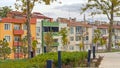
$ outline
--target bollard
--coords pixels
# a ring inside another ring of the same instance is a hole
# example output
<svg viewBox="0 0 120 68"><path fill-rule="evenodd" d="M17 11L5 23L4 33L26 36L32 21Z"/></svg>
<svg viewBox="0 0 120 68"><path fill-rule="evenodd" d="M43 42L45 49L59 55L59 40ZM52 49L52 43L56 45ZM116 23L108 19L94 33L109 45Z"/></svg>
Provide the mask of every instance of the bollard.
<svg viewBox="0 0 120 68"><path fill-rule="evenodd" d="M44 46L44 53L46 53L46 46Z"/></svg>
<svg viewBox="0 0 120 68"><path fill-rule="evenodd" d="M33 52L32 50L31 52L31 58L33 58L34 57Z"/></svg>
<svg viewBox="0 0 120 68"><path fill-rule="evenodd" d="M58 51L58 68L61 68L61 51Z"/></svg>
<svg viewBox="0 0 120 68"><path fill-rule="evenodd" d="M87 56L88 67L90 67L90 63L91 55L91 50L88 50L88 58Z"/></svg>
<svg viewBox="0 0 120 68"><path fill-rule="evenodd" d="M52 60L47 60L47 67L45 68L52 68Z"/></svg>
<svg viewBox="0 0 120 68"><path fill-rule="evenodd" d="M93 59L97 58L96 57L95 52L95 46L93 46Z"/></svg>

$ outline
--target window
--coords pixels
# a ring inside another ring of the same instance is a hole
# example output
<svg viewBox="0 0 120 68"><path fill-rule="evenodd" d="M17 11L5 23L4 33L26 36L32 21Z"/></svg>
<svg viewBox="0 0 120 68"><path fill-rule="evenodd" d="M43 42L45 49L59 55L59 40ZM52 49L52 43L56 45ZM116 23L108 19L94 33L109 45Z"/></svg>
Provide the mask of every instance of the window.
<svg viewBox="0 0 120 68"><path fill-rule="evenodd" d="M86 36L86 40L89 40L89 38L90 37Z"/></svg>
<svg viewBox="0 0 120 68"><path fill-rule="evenodd" d="M40 27L36 27L36 32L40 32Z"/></svg>
<svg viewBox="0 0 120 68"><path fill-rule="evenodd" d="M43 31L46 32L50 32L50 31L54 32L58 32L59 31L59 27L44 27Z"/></svg>
<svg viewBox="0 0 120 68"><path fill-rule="evenodd" d="M74 41L74 37L70 37L70 41Z"/></svg>
<svg viewBox="0 0 120 68"><path fill-rule="evenodd" d="M70 27L70 34L73 34L74 32L74 31L73 27Z"/></svg>
<svg viewBox="0 0 120 68"><path fill-rule="evenodd" d="M70 46L70 48L69 46L70 50L74 50L74 46Z"/></svg>
<svg viewBox="0 0 120 68"><path fill-rule="evenodd" d="M20 25L16 24L14 26L14 30L20 30Z"/></svg>
<svg viewBox="0 0 120 68"><path fill-rule="evenodd" d="M4 30L10 30L10 24L4 24Z"/></svg>
<svg viewBox="0 0 120 68"><path fill-rule="evenodd" d="M54 42L58 42L58 39L54 39Z"/></svg>
<svg viewBox="0 0 120 68"><path fill-rule="evenodd" d="M15 36L14 39L14 41L20 41L20 37L19 36Z"/></svg>
<svg viewBox="0 0 120 68"><path fill-rule="evenodd" d="M37 53L40 54L40 48L37 48Z"/></svg>
<svg viewBox="0 0 120 68"><path fill-rule="evenodd" d="M25 23L23 26L24 31L25 30L27 30L27 25Z"/></svg>
<svg viewBox="0 0 120 68"><path fill-rule="evenodd" d="M104 34L106 34L106 32L107 34L106 29L101 29L101 33Z"/></svg>
<svg viewBox="0 0 120 68"><path fill-rule="evenodd" d="M76 41L79 41L81 39L80 36L76 36Z"/></svg>
<svg viewBox="0 0 120 68"><path fill-rule="evenodd" d="M8 41L6 42L10 42L10 36L5 36L5 39Z"/></svg>
<svg viewBox="0 0 120 68"><path fill-rule="evenodd" d="M76 34L81 34L83 31L81 26L76 26Z"/></svg>

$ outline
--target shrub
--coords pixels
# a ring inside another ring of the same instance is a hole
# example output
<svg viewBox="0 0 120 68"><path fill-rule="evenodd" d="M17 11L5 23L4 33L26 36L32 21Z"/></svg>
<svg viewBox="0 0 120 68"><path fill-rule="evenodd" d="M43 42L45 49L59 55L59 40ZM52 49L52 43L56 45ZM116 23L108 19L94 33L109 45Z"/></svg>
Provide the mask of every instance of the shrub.
<svg viewBox="0 0 120 68"><path fill-rule="evenodd" d="M27 60L15 60L3 61L5 62L0 61L0 68L45 68L46 64L46 61L50 59L53 60L53 64L54 64L56 68L58 64L58 53L44 53L46 54L41 54L31 59ZM62 64L67 65L69 65L72 61L72 63L75 67L77 62L78 64L78 62L86 59L87 57L87 52L61 52L62 56L61 55L62 59Z"/></svg>

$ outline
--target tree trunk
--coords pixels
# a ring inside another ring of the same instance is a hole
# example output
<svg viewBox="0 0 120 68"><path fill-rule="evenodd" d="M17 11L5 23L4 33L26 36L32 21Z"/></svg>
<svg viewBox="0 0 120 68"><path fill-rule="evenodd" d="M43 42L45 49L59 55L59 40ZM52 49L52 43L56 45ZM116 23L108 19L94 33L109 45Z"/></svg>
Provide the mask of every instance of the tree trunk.
<svg viewBox="0 0 120 68"><path fill-rule="evenodd" d="M85 51L84 44L84 37L82 35L82 39L83 51Z"/></svg>
<svg viewBox="0 0 120 68"><path fill-rule="evenodd" d="M24 59L26 59L26 55L24 53Z"/></svg>
<svg viewBox="0 0 120 68"><path fill-rule="evenodd" d="M110 22L109 31L109 37L108 48L107 47L108 51L111 51L112 41L112 24Z"/></svg>
<svg viewBox="0 0 120 68"><path fill-rule="evenodd" d="M5 61L6 57L4 54L4 59Z"/></svg>
<svg viewBox="0 0 120 68"><path fill-rule="evenodd" d="M111 12L110 16L111 16L109 28L109 36L108 49L106 50L111 51L112 41L112 36L113 24L113 19L114 21L113 17L113 13L114 7L112 2Z"/></svg>
<svg viewBox="0 0 120 68"><path fill-rule="evenodd" d="M32 49L31 44L31 36L30 23L30 13L31 15L30 10L30 0L27 0L27 17L26 21L27 27L27 33L28 45L28 58L31 58L31 53Z"/></svg>
<svg viewBox="0 0 120 68"><path fill-rule="evenodd" d="M36 52L34 48L33 50L33 56L37 55L36 54Z"/></svg>

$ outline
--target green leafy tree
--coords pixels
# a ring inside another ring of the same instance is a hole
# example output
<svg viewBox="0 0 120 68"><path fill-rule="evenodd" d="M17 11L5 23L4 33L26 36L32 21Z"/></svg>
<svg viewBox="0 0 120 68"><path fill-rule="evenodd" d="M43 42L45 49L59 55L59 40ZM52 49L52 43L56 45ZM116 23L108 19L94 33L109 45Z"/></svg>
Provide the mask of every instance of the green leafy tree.
<svg viewBox="0 0 120 68"><path fill-rule="evenodd" d="M34 55L35 57L35 55L36 51L35 53L38 42L37 40L33 40L32 43L32 47Z"/></svg>
<svg viewBox="0 0 120 68"><path fill-rule="evenodd" d="M7 45L9 45L7 41L4 39L2 40L0 40L0 54L2 58L3 56L4 60L11 54L11 48Z"/></svg>
<svg viewBox="0 0 120 68"><path fill-rule="evenodd" d="M8 15L6 14L12 10L11 7L5 6L0 8L1 9L0 12L0 17L4 18L5 17Z"/></svg>
<svg viewBox="0 0 120 68"><path fill-rule="evenodd" d="M62 37L62 42L63 46L68 44L68 39L67 38L68 30L66 28L62 28L59 32L59 33Z"/></svg>
<svg viewBox="0 0 120 68"><path fill-rule="evenodd" d="M52 32L47 32L44 37L44 43L46 44L47 48L47 52L51 51L51 46L53 45L54 41L53 37Z"/></svg>
<svg viewBox="0 0 120 68"><path fill-rule="evenodd" d="M22 43L22 47L21 45L22 52L24 56L25 59L26 57L26 56L28 53L28 45L27 47L28 44L26 35L21 41Z"/></svg>
<svg viewBox="0 0 120 68"><path fill-rule="evenodd" d="M36 3L42 3L43 2L47 5L48 5L55 0L16 0L15 6L18 11L19 9L23 11L25 13L26 13L27 18L26 21L27 27L27 31L28 45L28 58L31 58L32 44L31 36L30 23L31 13Z"/></svg>
<svg viewBox="0 0 120 68"><path fill-rule="evenodd" d="M81 51L84 45L81 41L79 45L80 49Z"/></svg>
<svg viewBox="0 0 120 68"><path fill-rule="evenodd" d="M99 29L95 29L97 30L94 30L94 35L93 42L97 48L98 50L98 43L100 43L101 33Z"/></svg>
<svg viewBox="0 0 120 68"><path fill-rule="evenodd" d="M68 32L67 28L62 28L59 32L59 33L62 37L62 44L63 46L67 46L69 41L68 42L67 34L68 36Z"/></svg>
<svg viewBox="0 0 120 68"><path fill-rule="evenodd" d="M91 11L91 15L99 14L103 14L107 16L107 17L110 22L108 23L110 23L109 28L109 38L107 50L110 51L111 50L112 42L112 34L113 24L114 16L120 16L120 12L118 11L120 11L119 6L120 8L120 0L88 0L88 2L84 8L81 9L83 10L82 13L88 10L93 10L95 11Z"/></svg>
<svg viewBox="0 0 120 68"><path fill-rule="evenodd" d="M27 18L26 21L27 27L27 31L28 45L28 58L32 58L31 57L32 43L31 36L30 23L31 13L36 3L42 3L43 2L47 5L48 5L52 2L56 0L16 0L15 6L17 10L21 10L25 13L26 13Z"/></svg>
<svg viewBox="0 0 120 68"><path fill-rule="evenodd" d="M107 42L105 38L100 38L100 45L103 47Z"/></svg>

